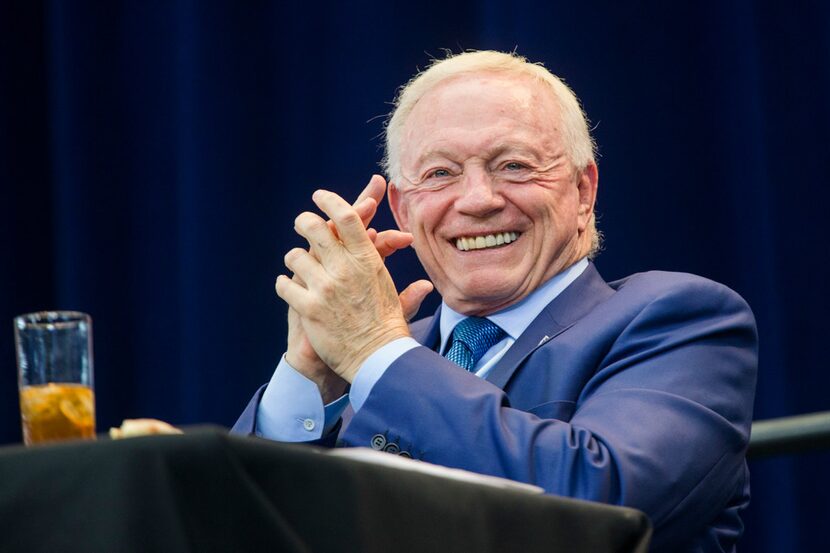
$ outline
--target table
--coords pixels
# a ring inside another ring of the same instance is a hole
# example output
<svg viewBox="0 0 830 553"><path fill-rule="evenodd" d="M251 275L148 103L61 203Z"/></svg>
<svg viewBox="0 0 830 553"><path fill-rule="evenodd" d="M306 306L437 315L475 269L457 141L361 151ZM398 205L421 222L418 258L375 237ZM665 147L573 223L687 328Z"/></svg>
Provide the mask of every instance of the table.
<svg viewBox="0 0 830 553"><path fill-rule="evenodd" d="M651 530L647 517L636 510L493 487L395 469L331 455L321 449L229 435L224 429L209 427L187 431L184 435L78 442L29 448L14 446L0 448L0 550L4 552L211 552L464 552L647 552Z"/></svg>

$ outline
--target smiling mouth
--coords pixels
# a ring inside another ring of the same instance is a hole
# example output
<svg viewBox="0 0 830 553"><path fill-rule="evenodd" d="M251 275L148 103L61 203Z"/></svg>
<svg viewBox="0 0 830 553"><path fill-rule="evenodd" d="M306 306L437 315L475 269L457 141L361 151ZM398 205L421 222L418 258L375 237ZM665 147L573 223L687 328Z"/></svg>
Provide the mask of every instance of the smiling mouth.
<svg viewBox="0 0 830 553"><path fill-rule="evenodd" d="M456 238L454 242L456 247L459 251L467 251L494 248L508 244L516 240L522 234L515 232L505 232L501 233L491 234L481 236L465 237Z"/></svg>

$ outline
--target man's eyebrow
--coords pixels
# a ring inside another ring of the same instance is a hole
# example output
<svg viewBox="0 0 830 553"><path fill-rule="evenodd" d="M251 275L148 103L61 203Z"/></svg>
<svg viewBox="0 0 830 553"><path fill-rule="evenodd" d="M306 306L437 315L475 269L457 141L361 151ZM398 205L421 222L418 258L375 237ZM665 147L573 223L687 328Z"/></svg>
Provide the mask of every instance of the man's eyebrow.
<svg viewBox="0 0 830 553"><path fill-rule="evenodd" d="M512 142L501 142L484 148L480 153L487 158L493 158L511 152L516 152L533 157L540 161L542 157L536 149L523 144ZM440 158L452 160L456 159L457 153L444 148L436 147L438 148L431 148L422 153L416 160L418 166L435 158Z"/></svg>
<svg viewBox="0 0 830 553"><path fill-rule="evenodd" d="M517 152L529 155L536 156L536 152L532 149L522 144L512 143L498 143L488 149L488 153L490 157L496 157L509 152Z"/></svg>
<svg viewBox="0 0 830 553"><path fill-rule="evenodd" d="M441 148L432 148L422 153L416 160L416 164L420 165L427 162L433 158L437 158L454 159L454 158L451 152L445 149Z"/></svg>

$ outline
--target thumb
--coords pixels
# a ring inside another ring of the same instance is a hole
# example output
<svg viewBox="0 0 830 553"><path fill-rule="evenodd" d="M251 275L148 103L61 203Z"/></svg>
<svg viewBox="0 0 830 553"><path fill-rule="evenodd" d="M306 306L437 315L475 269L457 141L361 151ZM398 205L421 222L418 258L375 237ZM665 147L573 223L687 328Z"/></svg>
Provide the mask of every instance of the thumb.
<svg viewBox="0 0 830 553"><path fill-rule="evenodd" d="M414 282L401 292L399 297L404 317L408 323L418 311L424 299L434 288L433 284L426 280L419 280Z"/></svg>

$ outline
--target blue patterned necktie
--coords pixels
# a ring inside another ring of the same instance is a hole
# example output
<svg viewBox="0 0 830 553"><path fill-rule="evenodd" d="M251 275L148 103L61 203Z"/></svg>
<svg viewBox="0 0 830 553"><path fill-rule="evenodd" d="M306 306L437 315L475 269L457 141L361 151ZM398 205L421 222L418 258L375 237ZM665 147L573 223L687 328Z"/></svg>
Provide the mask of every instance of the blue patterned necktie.
<svg viewBox="0 0 830 553"><path fill-rule="evenodd" d="M452 345L444 357L468 371L472 371L476 364L487 351L504 337L504 331L486 318L476 317L468 317L456 325L452 335Z"/></svg>

